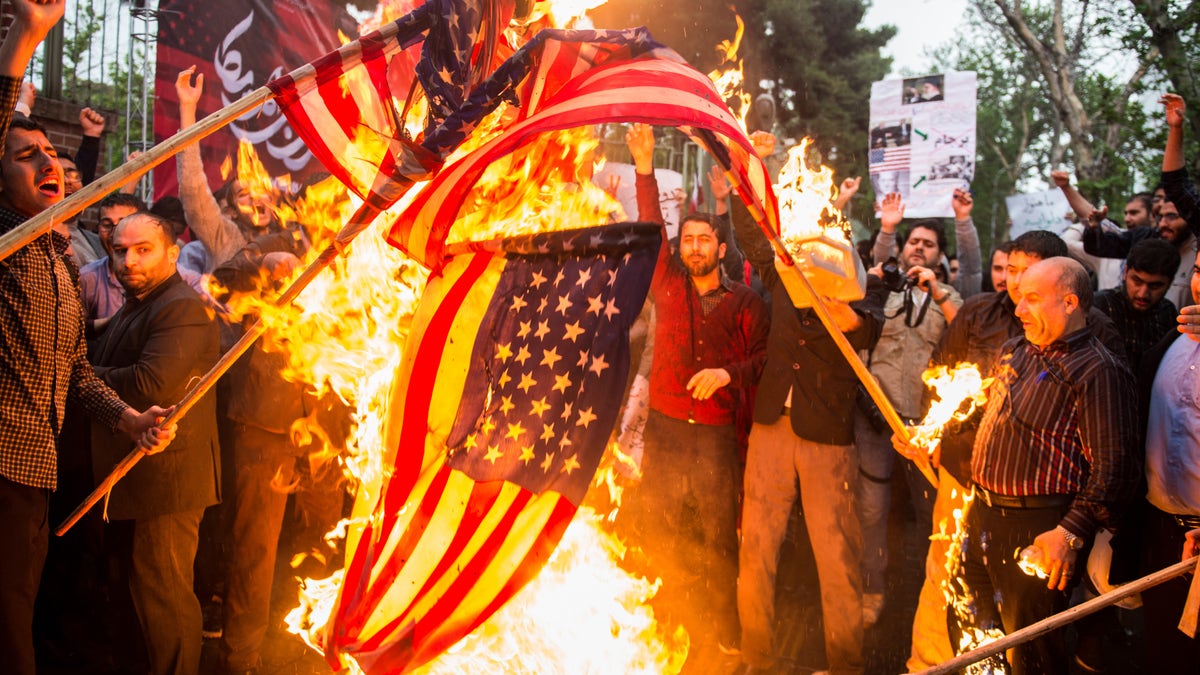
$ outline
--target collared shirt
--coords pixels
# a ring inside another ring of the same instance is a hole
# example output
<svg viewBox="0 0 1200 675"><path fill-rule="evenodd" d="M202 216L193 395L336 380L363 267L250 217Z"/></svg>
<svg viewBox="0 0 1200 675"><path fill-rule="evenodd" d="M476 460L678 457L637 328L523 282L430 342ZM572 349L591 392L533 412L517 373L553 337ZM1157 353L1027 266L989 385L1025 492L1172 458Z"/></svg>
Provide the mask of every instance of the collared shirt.
<svg viewBox="0 0 1200 675"><path fill-rule="evenodd" d="M1167 350L1154 377L1146 435L1146 473L1148 485L1148 500L1156 507L1166 512L1181 515L1200 515L1200 403L1200 343L1184 338L1175 340Z"/></svg>
<svg viewBox="0 0 1200 675"><path fill-rule="evenodd" d="M75 398L96 423L115 429L127 406L97 378L87 359L83 331L83 315L65 254L68 238L53 232L39 237L0 263L0 386L0 475L27 486L53 489L56 485L57 461L56 438L60 430L68 396ZM26 220L22 215L0 208L0 232L8 232Z"/></svg>
<svg viewBox="0 0 1200 675"><path fill-rule="evenodd" d="M1113 524L1116 511L1132 496L1139 478L1136 392L1132 375L1120 358L1112 353L1085 327L1040 349L1021 337L1006 343L976 440L972 462L972 480L993 493L1015 496L1053 495L1064 494L1076 497L1061 524L1077 536L1090 537L1099 526Z"/></svg>
<svg viewBox="0 0 1200 675"><path fill-rule="evenodd" d="M984 377L992 376L1006 342L1023 334L1023 326L1015 314L1015 305L1006 291L975 295L966 301L943 335L931 358L931 365L955 366L962 362L975 363ZM970 463L980 414L977 413L964 423L952 422L945 428L941 445L941 466L954 476L961 484L969 484L971 475ZM1124 355L1124 345L1111 320L1093 306L1088 313L1088 326L1106 347L1118 354Z"/></svg>
<svg viewBox="0 0 1200 675"><path fill-rule="evenodd" d="M1127 363L1134 367L1140 363L1142 354L1159 342L1163 336L1176 328L1176 306L1165 297L1148 310L1142 311L1136 310L1121 287L1098 292L1093 299L1093 306L1105 313L1109 317L1124 340Z"/></svg>
<svg viewBox="0 0 1200 675"><path fill-rule="evenodd" d="M654 341L655 349L651 364L649 406L669 417L711 425L731 425L741 401L738 390L751 387L759 380L765 360L769 317L765 302L747 286L722 278L719 288L700 296L685 267L671 254L668 243L664 240L651 288L655 311ZM687 388L688 382L699 370L721 368L730 374L730 383L705 400L697 400ZM638 174L639 219L662 223L657 203L657 189L654 177Z"/></svg>
<svg viewBox="0 0 1200 675"><path fill-rule="evenodd" d="M117 312L125 301L124 289L111 271L108 255L81 267L79 275L81 297L86 319L92 321L109 318Z"/></svg>

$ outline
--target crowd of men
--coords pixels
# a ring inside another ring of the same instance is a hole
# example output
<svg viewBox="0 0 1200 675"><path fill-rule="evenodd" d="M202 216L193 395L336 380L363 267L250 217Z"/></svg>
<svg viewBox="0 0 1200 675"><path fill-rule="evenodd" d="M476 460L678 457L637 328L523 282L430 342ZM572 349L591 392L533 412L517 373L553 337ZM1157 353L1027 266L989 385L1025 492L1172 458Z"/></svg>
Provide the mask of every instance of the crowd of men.
<svg viewBox="0 0 1200 675"><path fill-rule="evenodd" d="M985 273L968 190L955 190L951 201L957 256L949 256L946 226L937 218L905 222L901 195L880 195L878 236L864 248L867 284L861 301L822 300L839 331L859 351L902 421L915 424L930 404L920 375L928 366L973 363L992 381L984 411L948 426L936 448L916 447L894 434L814 308L798 306L782 283L773 246L718 172L709 175L718 211L684 215L676 242L663 244L651 289L648 406L639 482L631 494L632 534L664 581L662 597L697 641L715 644L749 673L780 667L775 608L781 547L798 503L814 553L829 672L862 673L865 633L885 607L889 514L894 472L900 465L924 542L925 576L912 629L910 671L934 666L973 646L975 630L1012 632L1066 608L1072 596L1097 593L1084 571L1089 550L1112 537L1111 582L1154 571L1200 549L1200 420L1195 373L1200 361L1200 195L1183 167L1183 99L1163 96L1168 134L1159 189L1130 197L1122 227L1086 200L1061 171L1052 174L1078 220L1063 236L1034 230L996 247ZM303 227L275 217L276 196L233 182L216 195L209 188L197 145L178 155L179 197L147 205L121 192L100 202L96 232L71 218L0 264L0 398L0 517L0 660L6 673L35 674L38 645L63 637L63 605L118 604L96 589L118 580L127 595L141 654L101 666L164 673L198 673L203 634L219 641L222 672L257 671L270 619L270 592L289 490L319 532L340 517L344 498L334 470L322 475L304 456L296 423L337 410L281 376L282 355L258 345L179 424L163 425L170 408L245 330L236 299L266 293L298 264L310 241ZM103 118L88 110L79 117L86 141L69 160L29 116L33 102L20 80L34 49L63 14L62 0L11 0L14 18L0 51L0 231L15 229L93 179ZM1173 673L1200 669L1198 642L1176 630L1188 581L1177 580L1143 593L1147 664ZM1104 670L1093 642L1099 623L1080 623L1073 651L1061 629L1014 648L1004 657L1015 674ZM89 490L135 447L147 454L104 504L109 524L88 520L92 536L58 547L49 544L51 516ZM635 165L639 220L661 223L651 127L633 124L625 138ZM187 68L176 80L181 126L194 124L204 79ZM119 617L110 624L114 659L127 658ZM1013 552L1033 546L1040 575L1022 569ZM773 155L775 138L761 131L751 137L761 157ZM844 207L860 183L848 180L835 205ZM201 600L212 597L219 611L205 623ZM937 486L917 467L929 464Z"/></svg>
<svg viewBox="0 0 1200 675"><path fill-rule="evenodd" d="M864 671L864 634L884 610L893 470L900 461L923 544L925 575L912 628L910 672L935 666L993 636L1018 630L1099 592L1097 584L1122 582L1167 566L1200 541L1200 489L1195 480L1195 361L1198 339L1174 340L1200 331L1197 191L1185 173L1182 156L1183 100L1168 94L1163 99L1169 132L1160 189L1130 198L1124 226L1113 223L1072 187L1068 174L1054 171L1053 180L1067 195L1077 223L1062 236L1038 229L996 246L986 278L968 190L955 190L952 201L958 267L950 266L946 227L937 218L905 222L902 195L881 195L878 233L860 249L869 272L864 299L850 303L824 298L837 326L860 353L903 422L912 426L923 417L931 398L920 377L929 366L974 363L991 382L985 407L966 420L949 424L935 448L913 446L895 435L812 308L794 305L775 268L775 250L740 201L723 202L729 191L719 174L710 175L718 213L682 216L675 253L664 252L652 294L654 334L642 481L633 497L637 536L663 576L665 601L699 643L716 642L726 654L740 654L742 672L788 671L780 658L775 607L781 546L798 501L815 560L828 666L834 674ZM1012 673L1103 672L1103 633L1115 616L1103 613L1073 627L1072 650L1062 629L1013 648L1004 657ZM1144 594L1146 664L1191 673L1200 665L1196 641L1176 630L1188 582L1180 580ZM637 125L626 138L637 169L639 219L660 221L652 163L653 136ZM1113 552L1105 582L1093 582L1084 571L1096 541ZM720 258L737 249L752 270L720 276ZM774 137L760 132L751 136L761 156L774 153ZM735 461L741 422L750 426L740 473ZM1038 564L1021 566L1016 553L1029 547ZM936 489L918 468L926 462L936 469ZM739 282L761 289L764 311ZM847 201L858 185L847 180L838 201ZM729 530L740 507L740 544ZM736 588L731 588L732 550L737 545ZM736 594L736 621L727 611Z"/></svg>

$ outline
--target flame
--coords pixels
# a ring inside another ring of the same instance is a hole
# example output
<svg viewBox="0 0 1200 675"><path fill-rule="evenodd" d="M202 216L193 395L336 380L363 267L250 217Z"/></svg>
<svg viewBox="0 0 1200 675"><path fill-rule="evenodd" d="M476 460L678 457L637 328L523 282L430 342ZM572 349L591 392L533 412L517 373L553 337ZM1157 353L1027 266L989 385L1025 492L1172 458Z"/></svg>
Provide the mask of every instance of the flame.
<svg viewBox="0 0 1200 675"><path fill-rule="evenodd" d="M351 480L357 496L354 512L325 537L331 548L355 542L383 485L383 421L396 364L401 362L412 315L426 279L426 271L385 242L384 228L392 219L385 214L307 287L290 307L278 308L257 297L237 297L231 303L235 312L254 311L268 326L263 349L287 354L283 377L304 383L315 395L339 400L350 412L348 439L317 416L298 420L292 434L317 442L309 462L336 462ZM688 639L682 628L666 628L657 623L648 602L659 586L621 568L624 545L602 526L616 515L581 509L545 570L502 611L421 672L493 671L501 667L530 672L679 672L687 655ZM492 167L471 195L454 232L463 239L484 239L518 232L602 222L619 213L619 205L591 182L597 143L590 127L547 134ZM307 188L302 196L272 205L280 222L304 222L313 241L309 259L324 249L355 209L357 200L332 178ZM287 628L318 650L343 580L340 571L325 579L303 579L299 605L287 616ZM251 146L238 156L239 179L258 189L276 191ZM462 151L481 144L501 130L510 111L501 108L482 124ZM387 150L384 142L364 133L355 152L366 158ZM330 559L329 551L293 556L296 566L309 556ZM346 657L345 666L357 672L358 665ZM618 491L616 480L597 478Z"/></svg>
<svg viewBox="0 0 1200 675"><path fill-rule="evenodd" d="M972 595L960 573L961 562L964 558L964 546L966 542L966 519L975 499L973 489L962 495L962 505L952 511L955 526L952 534L948 532L948 522L939 522L939 531L932 534L931 539L949 541L945 565L948 579L943 582L942 591L949 611L955 613L960 634L956 653L960 654L983 646L1005 636L1003 630L995 627L984 629L975 625L976 614ZM996 670L996 656L966 667L967 673L980 673L1007 672L1003 670ZM953 500L958 498L957 489L952 495Z"/></svg>
<svg viewBox="0 0 1200 675"><path fill-rule="evenodd" d="M594 155L599 143L591 127L580 127L540 135L531 142L489 166L465 200L454 228L448 238L448 243L578 227L623 219L624 215L619 202L591 181L591 177L604 163ZM484 133L495 133L494 127ZM497 119L504 114L498 111Z"/></svg>
<svg viewBox="0 0 1200 675"><path fill-rule="evenodd" d="M738 120L743 130L747 129L746 118L751 108L752 99L749 93L744 90L744 61L737 56L744 32L744 23L740 16L735 13L737 29L733 40L723 40L716 48L722 59L718 67L708 74L722 98L728 103L731 111Z"/></svg>
<svg viewBox="0 0 1200 675"><path fill-rule="evenodd" d="M821 236L850 244L849 223L840 211L832 205L838 191L831 168L810 161L811 138L806 138L788 150L788 157L779 174L777 192L778 196L781 237L790 248L799 247L800 243Z"/></svg>
<svg viewBox="0 0 1200 675"><path fill-rule="evenodd" d="M919 447L935 448L939 442L943 427L952 420L964 421L980 406L986 403L986 391L995 378L983 378L976 364L963 361L952 369L943 365L928 369L922 375L922 381L935 392L937 398L922 421L912 429L912 443Z"/></svg>

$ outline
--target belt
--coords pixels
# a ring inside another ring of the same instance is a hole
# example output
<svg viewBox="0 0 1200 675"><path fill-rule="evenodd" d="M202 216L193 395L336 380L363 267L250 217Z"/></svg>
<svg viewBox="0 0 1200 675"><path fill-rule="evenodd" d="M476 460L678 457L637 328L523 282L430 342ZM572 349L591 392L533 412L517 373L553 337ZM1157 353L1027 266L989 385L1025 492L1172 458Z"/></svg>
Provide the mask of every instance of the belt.
<svg viewBox="0 0 1200 675"><path fill-rule="evenodd" d="M1175 520L1180 527L1190 530L1200 528L1200 516L1188 515L1182 515L1168 514Z"/></svg>
<svg viewBox="0 0 1200 675"><path fill-rule="evenodd" d="M990 507L997 508L1024 509L1056 508L1069 505L1074 499L1074 495L1059 494L1055 495L1012 496L998 494L987 490L978 485L974 485L975 496Z"/></svg>

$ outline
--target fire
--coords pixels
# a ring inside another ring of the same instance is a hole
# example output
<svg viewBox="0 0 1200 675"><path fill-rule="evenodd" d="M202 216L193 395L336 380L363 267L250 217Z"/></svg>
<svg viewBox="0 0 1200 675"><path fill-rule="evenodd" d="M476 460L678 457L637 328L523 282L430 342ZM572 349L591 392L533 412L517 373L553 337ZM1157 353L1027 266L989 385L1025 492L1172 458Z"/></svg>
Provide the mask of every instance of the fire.
<svg viewBox="0 0 1200 675"><path fill-rule="evenodd" d="M599 672L624 673L679 673L687 654L688 638L682 627L664 635L647 604L660 585L627 575L618 565L625 552L619 541L604 531L603 516L585 507L580 509L550 561L536 579L484 625L417 673L485 672L572 673Z"/></svg>
<svg viewBox="0 0 1200 675"><path fill-rule="evenodd" d="M963 549L966 542L966 519L974 500L974 491L962 495L962 506L953 510L954 528L952 533L948 533L948 522L939 523L939 531L930 538L949 542L946 560L947 581L943 582L942 591L949 611L954 613L960 633L956 652L960 654L983 646L1005 636L1002 629L994 627L984 629L975 625L975 611L972 594L959 573L964 554ZM966 673L981 673L1006 672L1002 667L998 670L996 656L967 667ZM959 495L955 492L951 498L958 499Z"/></svg>
<svg viewBox="0 0 1200 675"><path fill-rule="evenodd" d="M591 127L581 127L541 135L515 152L491 164L466 199L448 243L470 240L483 240L526 233L565 229L624 219L620 203L591 181L591 177L602 165L602 160L595 160L595 150L600 145Z"/></svg>
<svg viewBox="0 0 1200 675"><path fill-rule="evenodd" d="M837 193L831 168L809 162L811 139L806 139L789 149L787 161L780 172L777 189L780 223L780 239L795 263L794 267L777 261L776 265L794 303L798 306L811 306L808 290L795 276L801 269L819 295L850 301L861 299L865 291L865 272L849 237L849 223L832 203Z"/></svg>
<svg viewBox="0 0 1200 675"><path fill-rule="evenodd" d="M744 23L740 16L735 13L737 29L733 40L723 40L716 48L721 58L719 66L708 74L722 98L729 104L731 110L745 131L746 127L746 117L750 111L752 100L750 94L744 90L744 63L738 56L744 29Z"/></svg>
<svg viewBox="0 0 1200 675"><path fill-rule="evenodd" d="M777 191L781 229L781 237L790 248L800 246L802 242L821 236L849 243L849 224L840 211L832 206L838 192L831 168L819 164L815 166L808 160L813 140L805 137L798 145L789 148L787 161L779 172Z"/></svg>
<svg viewBox="0 0 1200 675"><path fill-rule="evenodd" d="M924 419L911 429L913 445L934 449L940 441L940 435L943 427L952 420L964 421L980 406L986 403L986 391L994 378L983 378L976 364L962 362L952 369L944 366L927 369L922 375L922 381L935 392L936 397Z"/></svg>

